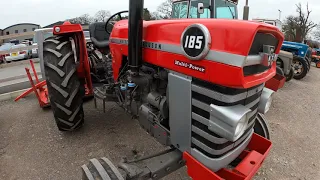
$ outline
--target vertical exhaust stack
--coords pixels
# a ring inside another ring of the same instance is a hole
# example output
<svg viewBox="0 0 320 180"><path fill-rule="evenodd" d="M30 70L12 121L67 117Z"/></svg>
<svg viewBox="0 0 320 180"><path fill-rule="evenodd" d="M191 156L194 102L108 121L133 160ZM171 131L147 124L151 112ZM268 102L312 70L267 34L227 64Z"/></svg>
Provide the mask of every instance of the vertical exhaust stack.
<svg viewBox="0 0 320 180"><path fill-rule="evenodd" d="M249 20L249 9L248 0L246 0L246 5L244 7L243 16L243 20Z"/></svg>
<svg viewBox="0 0 320 180"><path fill-rule="evenodd" d="M139 69L141 65L142 59L142 46L143 26L143 12L144 0L129 0L129 15L128 46L128 54L128 64L133 76L138 75Z"/></svg>

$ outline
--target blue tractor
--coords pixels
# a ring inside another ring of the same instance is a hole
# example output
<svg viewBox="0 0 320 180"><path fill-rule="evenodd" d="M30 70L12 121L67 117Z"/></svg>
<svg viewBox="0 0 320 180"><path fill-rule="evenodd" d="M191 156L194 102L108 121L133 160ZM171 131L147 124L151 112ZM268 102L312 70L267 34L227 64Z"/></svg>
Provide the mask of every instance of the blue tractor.
<svg viewBox="0 0 320 180"><path fill-rule="evenodd" d="M292 65L294 69L294 79L295 79L299 80L304 78L307 74L310 69L311 62L311 58L312 52L308 45L302 43L298 43L294 42L284 41L282 46L281 49L281 50L285 51L290 52L293 54L293 61Z"/></svg>

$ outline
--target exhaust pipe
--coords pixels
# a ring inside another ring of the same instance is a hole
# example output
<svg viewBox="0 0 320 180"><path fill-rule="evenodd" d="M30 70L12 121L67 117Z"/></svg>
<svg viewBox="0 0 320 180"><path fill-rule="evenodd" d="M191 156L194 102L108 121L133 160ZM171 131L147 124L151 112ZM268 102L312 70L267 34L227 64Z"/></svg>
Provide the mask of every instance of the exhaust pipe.
<svg viewBox="0 0 320 180"><path fill-rule="evenodd" d="M141 65L142 59L142 45L143 25L143 12L144 0L129 0L129 16L128 45L128 65L130 69L133 76L135 76L139 74L139 69Z"/></svg>
<svg viewBox="0 0 320 180"><path fill-rule="evenodd" d="M244 7L243 16L243 20L249 20L249 9L248 0L246 0L246 5Z"/></svg>

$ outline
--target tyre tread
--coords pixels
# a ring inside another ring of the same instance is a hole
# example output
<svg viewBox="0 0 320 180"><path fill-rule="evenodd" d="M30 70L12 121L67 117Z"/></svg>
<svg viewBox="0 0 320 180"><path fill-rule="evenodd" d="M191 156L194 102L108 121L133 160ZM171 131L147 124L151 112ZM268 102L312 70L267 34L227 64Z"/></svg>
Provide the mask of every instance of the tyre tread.
<svg viewBox="0 0 320 180"><path fill-rule="evenodd" d="M75 49L72 44L73 39L66 36L54 36L45 40L44 45L44 63L49 96L53 112L56 122L57 127L61 131L72 131L81 127L84 121L83 103L83 99L85 92L83 81L78 77L76 72L77 68L76 60L74 55Z"/></svg>

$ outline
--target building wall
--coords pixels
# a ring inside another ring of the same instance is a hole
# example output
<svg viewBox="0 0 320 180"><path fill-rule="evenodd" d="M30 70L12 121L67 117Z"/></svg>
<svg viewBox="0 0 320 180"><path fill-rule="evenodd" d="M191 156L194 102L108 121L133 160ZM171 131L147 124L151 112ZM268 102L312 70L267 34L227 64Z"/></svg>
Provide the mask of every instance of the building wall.
<svg viewBox="0 0 320 180"><path fill-rule="evenodd" d="M19 24L13 25L8 27L3 30L3 34L4 36L8 35L19 34L27 32L31 32L35 30L40 28L40 25L27 23L22 23L24 24ZM16 39L20 41L27 39L32 39L33 37L33 35L28 35L26 36L21 36L16 38L12 38L12 39ZM9 39L5 39L4 42L8 42L11 40Z"/></svg>

